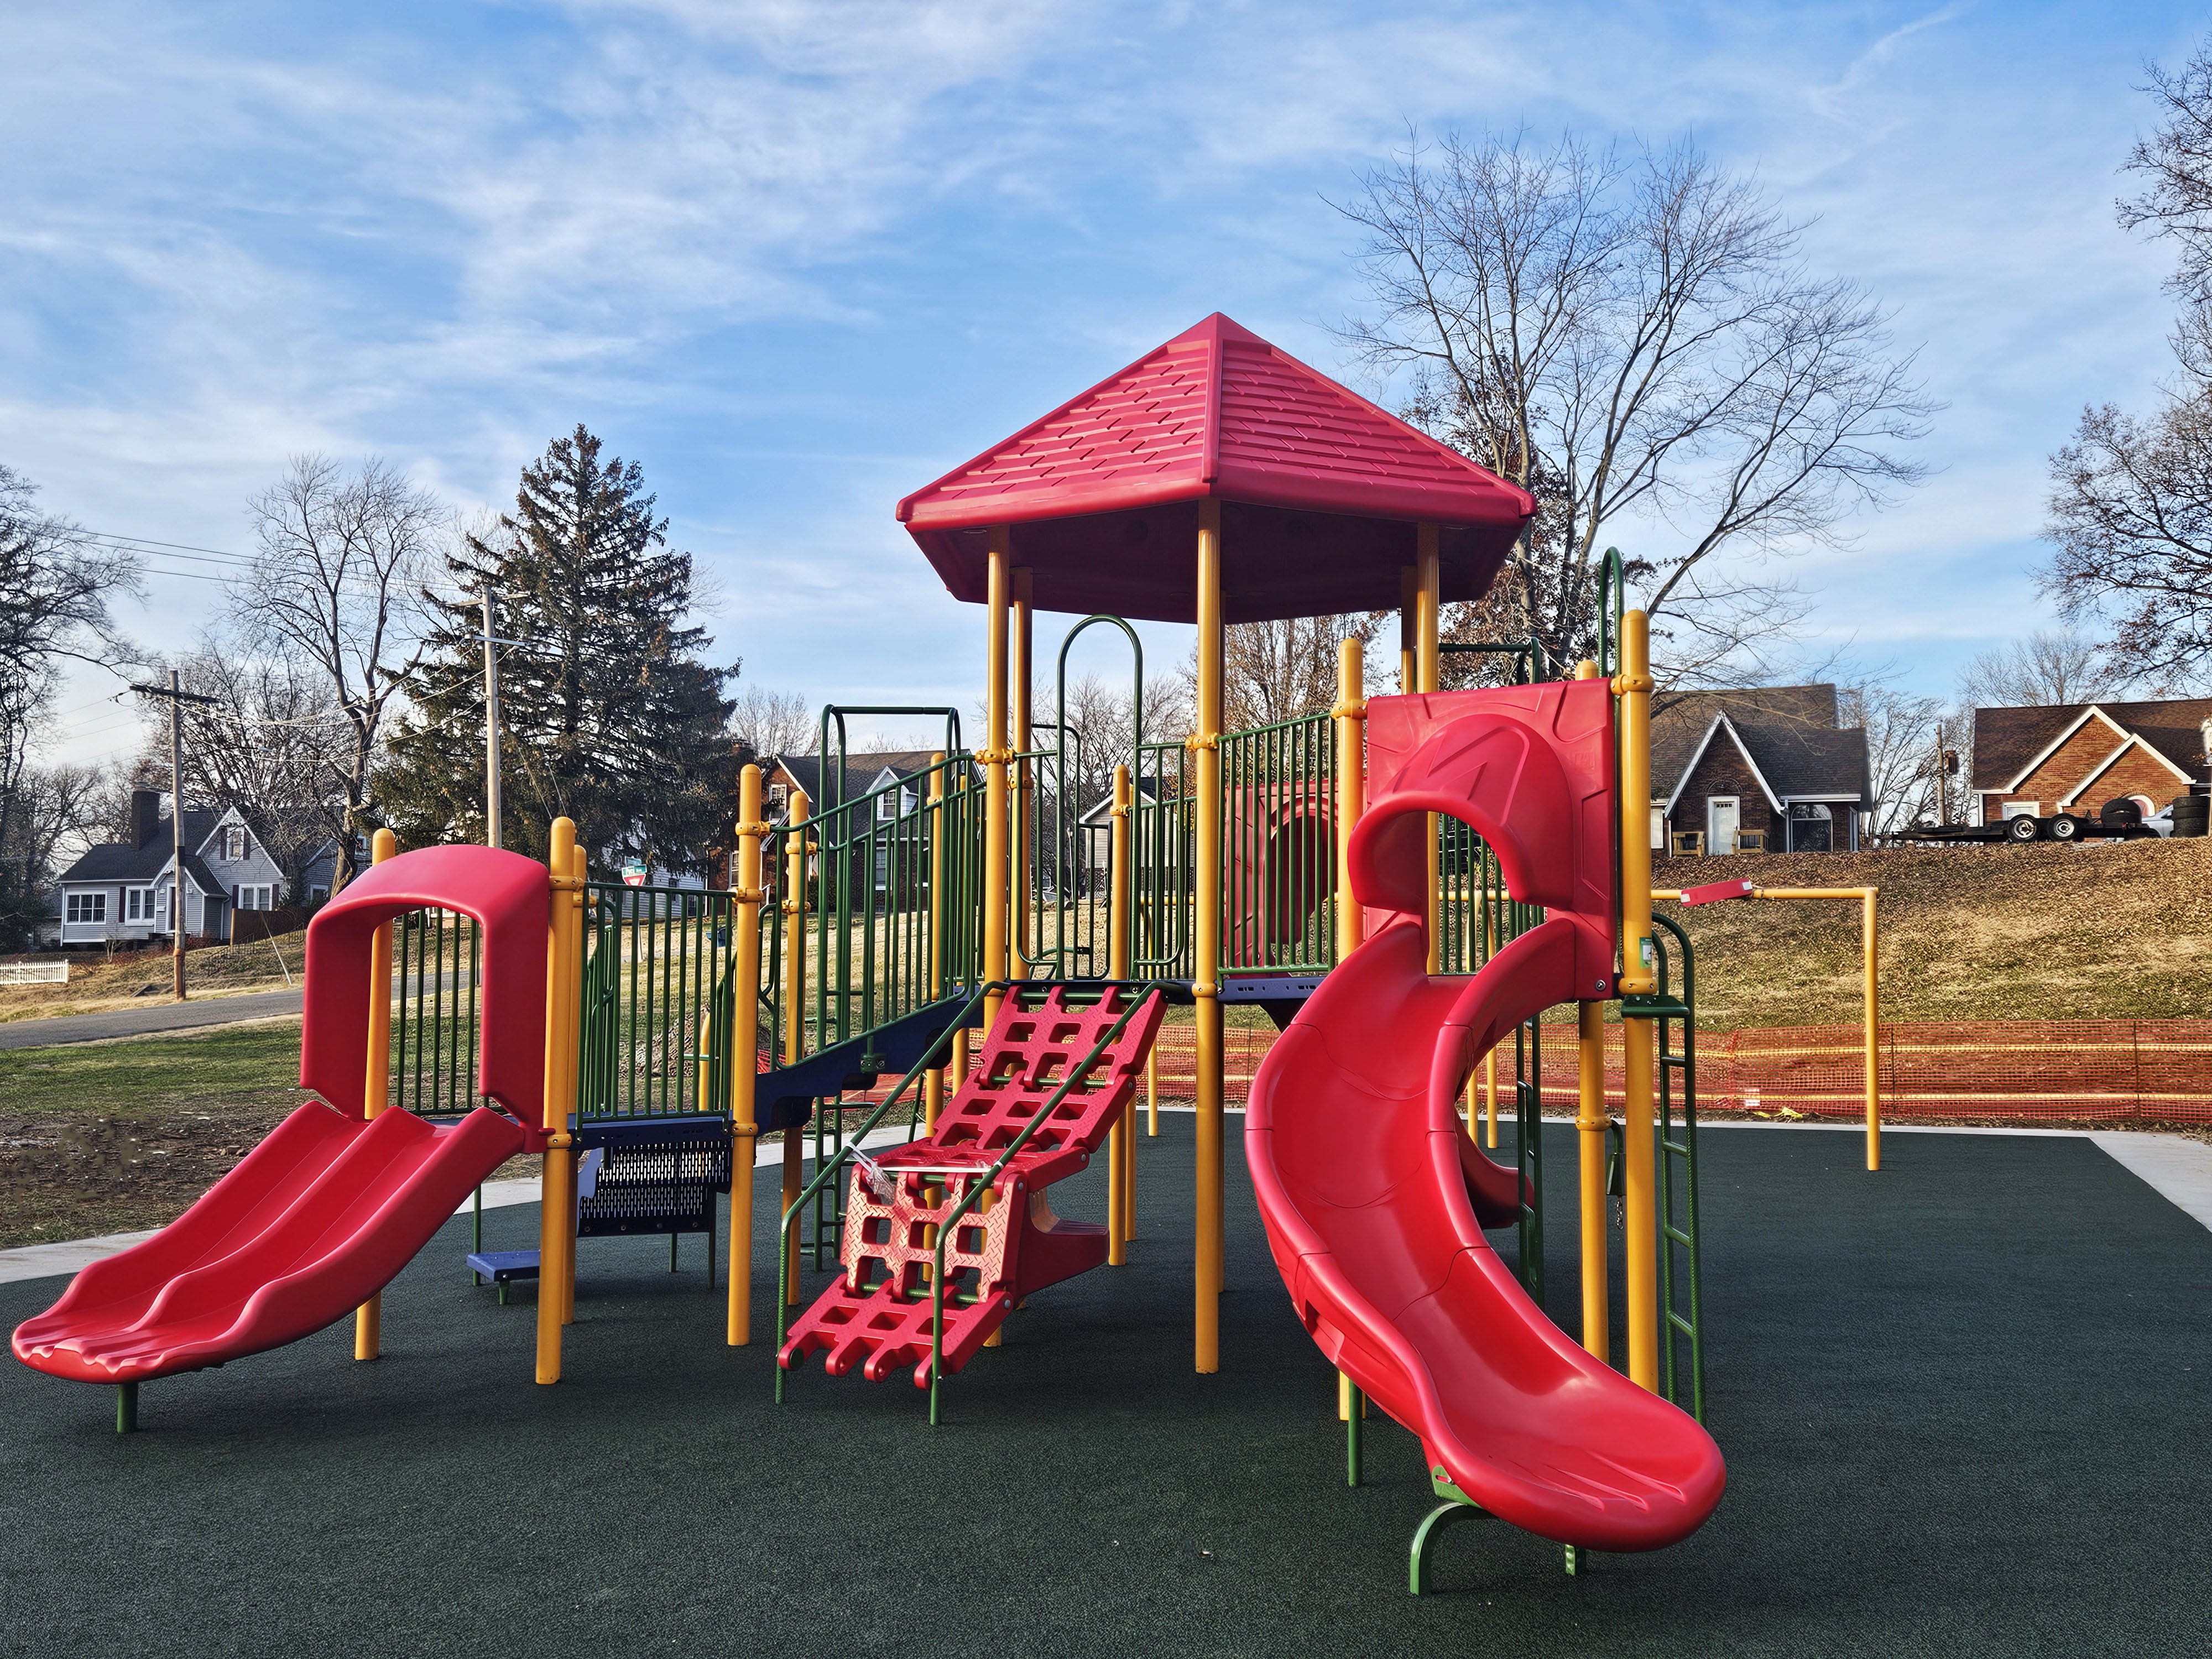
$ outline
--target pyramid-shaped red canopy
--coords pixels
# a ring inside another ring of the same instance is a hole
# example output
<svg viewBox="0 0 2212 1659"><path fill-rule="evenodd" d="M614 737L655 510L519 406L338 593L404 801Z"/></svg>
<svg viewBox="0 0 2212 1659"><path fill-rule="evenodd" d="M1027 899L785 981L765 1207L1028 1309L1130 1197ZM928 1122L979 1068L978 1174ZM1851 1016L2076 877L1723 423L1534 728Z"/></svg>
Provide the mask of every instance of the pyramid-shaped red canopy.
<svg viewBox="0 0 2212 1659"><path fill-rule="evenodd" d="M1213 496L1223 503L1224 618L1236 622L1396 608L1401 568L1413 562L1416 523L1439 524L1445 599L1479 598L1534 509L1530 496L1218 313L899 503L897 513L957 599L985 599L987 530L1012 525L1016 565L1030 568L1038 608L1182 622L1194 621L1196 501Z"/></svg>

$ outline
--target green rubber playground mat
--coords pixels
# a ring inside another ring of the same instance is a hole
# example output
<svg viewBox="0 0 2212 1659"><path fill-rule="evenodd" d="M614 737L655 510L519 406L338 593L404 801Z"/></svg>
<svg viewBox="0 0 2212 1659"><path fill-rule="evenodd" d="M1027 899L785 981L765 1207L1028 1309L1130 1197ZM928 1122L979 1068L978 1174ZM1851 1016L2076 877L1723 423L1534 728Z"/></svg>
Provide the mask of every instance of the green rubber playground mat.
<svg viewBox="0 0 2212 1659"><path fill-rule="evenodd" d="M468 1222L453 1223L386 1295L384 1360L355 1365L347 1330L143 1390L141 1434L115 1437L110 1393L0 1366L0 1475L15 1498L0 1652L619 1654L1200 1655L2160 1655L2201 1651L2212 1557L2198 1542L2212 1407L2212 1237L2082 1139L1894 1136L1876 1177L1850 1134L1716 1128L1703 1141L1711 1425L1731 1464L1729 1497L1701 1534L1662 1555L1599 1558L1590 1577L1565 1578L1557 1547L1490 1522L1449 1531L1437 1553L1437 1595L1407 1596L1406 1547L1431 1500L1413 1440L1386 1422L1370 1425L1364 1487L1346 1490L1331 1374L1293 1319L1233 1154L1222 1372L1190 1371L1190 1116L1139 1146L1139 1234L1130 1267L1097 1272L1040 1295L945 1392L945 1425L933 1433L919 1390L805 1370L772 1406L767 1319L753 1348L727 1350L696 1238L670 1274L665 1240L586 1240L564 1383L532 1383L532 1293L502 1309L463 1269ZM1547 1136L1551 1306L1572 1327L1576 1311L1571 1132ZM51 1301L60 1280L0 1287L0 1317L12 1323ZM494 1248L533 1242L533 1210L490 1212ZM1054 1192L1061 1214L1096 1213L1101 1171Z"/></svg>

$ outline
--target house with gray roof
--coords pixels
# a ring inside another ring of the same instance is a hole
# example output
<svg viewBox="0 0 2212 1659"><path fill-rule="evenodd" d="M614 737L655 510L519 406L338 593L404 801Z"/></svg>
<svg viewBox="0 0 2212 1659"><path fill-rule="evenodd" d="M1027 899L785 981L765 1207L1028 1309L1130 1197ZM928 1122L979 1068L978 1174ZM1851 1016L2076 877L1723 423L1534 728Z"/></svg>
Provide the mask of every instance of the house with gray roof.
<svg viewBox="0 0 2212 1659"><path fill-rule="evenodd" d="M145 943L173 936L173 843L170 817L161 810L164 797L157 791L140 790L132 793L128 839L92 847L58 878L56 909L62 947ZM234 935L238 913L270 910L291 898L283 869L240 809L186 808L183 815L185 896L183 915L187 938L227 943Z"/></svg>
<svg viewBox="0 0 2212 1659"><path fill-rule="evenodd" d="M1727 854L1740 851L1856 851L1864 815L1872 811L1864 729L1840 726L1838 688L1823 684L1796 686L1655 694L1651 720L1653 847L1655 850Z"/></svg>

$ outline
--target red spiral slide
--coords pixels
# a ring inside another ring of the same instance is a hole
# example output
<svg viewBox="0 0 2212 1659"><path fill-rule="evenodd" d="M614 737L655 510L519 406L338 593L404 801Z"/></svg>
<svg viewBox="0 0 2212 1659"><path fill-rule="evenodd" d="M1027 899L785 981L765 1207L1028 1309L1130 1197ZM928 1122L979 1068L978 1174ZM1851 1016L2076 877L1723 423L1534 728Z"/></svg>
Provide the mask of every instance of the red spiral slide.
<svg viewBox="0 0 2212 1659"><path fill-rule="evenodd" d="M548 889L545 867L503 850L453 846L405 854L366 872L317 915L308 931L301 1084L324 1097L301 1106L179 1219L142 1244L83 1268L53 1308L17 1327L10 1345L18 1358L42 1371L82 1382L130 1383L220 1364L309 1335L349 1314L398 1273L481 1182L512 1155L541 1148ZM431 1125L402 1110L364 1117L371 933L395 915L434 904L474 915L484 929L479 1089L507 1109L477 1109L455 1125Z"/></svg>
<svg viewBox="0 0 2212 1659"><path fill-rule="evenodd" d="M1610 701L1601 681L1370 701L1370 772L1378 787L1350 846L1352 890L1371 917L1370 938L1330 974L1271 1051L1254 1080L1246 1125L1247 1156L1273 1255L1302 1319L1324 1353L1379 1406L1419 1437L1430 1467L1488 1511L1543 1537L1622 1553L1667 1547L1698 1528L1722 1497L1726 1469L1715 1443L1691 1417L1597 1361L1553 1325L1485 1240L1471 1197L1458 1096L1474 1065L1515 1024L1555 1003L1608 995L1613 981ZM1455 815L1473 825L1495 851L1513 896L1546 907L1549 920L1507 946L1472 978L1426 972L1429 814Z"/></svg>

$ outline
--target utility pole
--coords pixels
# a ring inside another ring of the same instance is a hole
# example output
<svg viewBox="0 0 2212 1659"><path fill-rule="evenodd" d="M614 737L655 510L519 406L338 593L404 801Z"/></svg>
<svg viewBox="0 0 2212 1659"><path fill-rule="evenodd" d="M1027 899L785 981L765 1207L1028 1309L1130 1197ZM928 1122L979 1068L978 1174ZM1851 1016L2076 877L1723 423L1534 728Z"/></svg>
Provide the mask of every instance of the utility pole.
<svg viewBox="0 0 2212 1659"><path fill-rule="evenodd" d="M180 690L179 670L169 670L167 686L133 684L134 691L168 699L173 774L173 994L178 1002L186 1000L185 951L186 945L183 825L181 706L186 702L214 705L219 699Z"/></svg>
<svg viewBox="0 0 2212 1659"><path fill-rule="evenodd" d="M1936 725L1936 736L1934 777L1937 800L1939 827L1948 827L1948 788L1945 770L1945 725L1940 720Z"/></svg>
<svg viewBox="0 0 2212 1659"><path fill-rule="evenodd" d="M487 845L495 848L503 847L502 798L500 748L500 726L494 597L490 580L487 575L483 588L482 607L483 615L483 666L486 714L486 771Z"/></svg>

